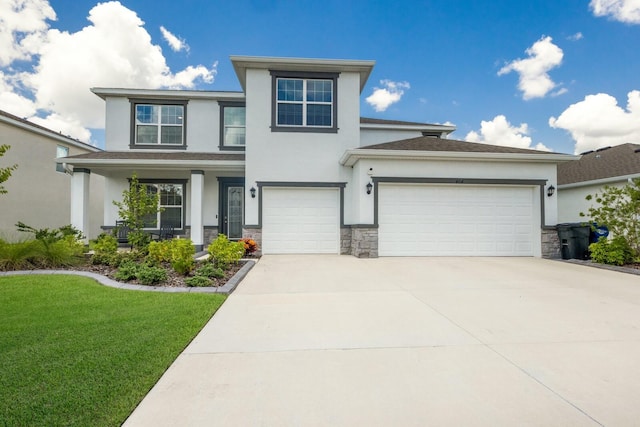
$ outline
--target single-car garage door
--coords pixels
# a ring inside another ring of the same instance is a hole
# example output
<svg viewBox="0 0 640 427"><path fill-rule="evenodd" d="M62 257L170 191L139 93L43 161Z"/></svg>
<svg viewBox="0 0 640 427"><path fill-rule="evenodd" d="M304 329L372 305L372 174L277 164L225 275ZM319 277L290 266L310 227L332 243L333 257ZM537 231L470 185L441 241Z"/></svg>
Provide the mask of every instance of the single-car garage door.
<svg viewBox="0 0 640 427"><path fill-rule="evenodd" d="M535 225L539 218L534 211L534 187L474 185L382 184L379 188L379 256L533 256L534 252L535 232L540 229Z"/></svg>
<svg viewBox="0 0 640 427"><path fill-rule="evenodd" d="M268 187L263 189L263 196L262 218L263 222L262 251L266 254L306 253L339 253L340 243L340 217L339 188L292 188Z"/></svg>

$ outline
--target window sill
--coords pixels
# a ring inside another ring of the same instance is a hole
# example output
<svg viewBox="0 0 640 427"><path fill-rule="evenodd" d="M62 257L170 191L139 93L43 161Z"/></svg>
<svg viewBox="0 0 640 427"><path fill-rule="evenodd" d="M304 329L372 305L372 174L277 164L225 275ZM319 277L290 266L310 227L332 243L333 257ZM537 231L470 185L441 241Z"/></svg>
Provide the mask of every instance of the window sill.
<svg viewBox="0 0 640 427"><path fill-rule="evenodd" d="M155 150L186 150L188 146L184 145L174 145L152 144L129 144L130 149Z"/></svg>
<svg viewBox="0 0 640 427"><path fill-rule="evenodd" d="M336 127L327 128L317 127L301 127L279 126L271 126L271 132L281 132L304 133L338 133L338 128Z"/></svg>

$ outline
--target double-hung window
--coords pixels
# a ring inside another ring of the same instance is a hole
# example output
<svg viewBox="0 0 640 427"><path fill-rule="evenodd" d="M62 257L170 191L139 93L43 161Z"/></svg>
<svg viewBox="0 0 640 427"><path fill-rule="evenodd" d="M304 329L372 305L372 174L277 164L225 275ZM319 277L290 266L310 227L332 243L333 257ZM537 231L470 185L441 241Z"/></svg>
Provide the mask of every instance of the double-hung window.
<svg viewBox="0 0 640 427"><path fill-rule="evenodd" d="M246 112L244 103L230 102L220 102L221 116L221 133L220 138L221 142L220 147L223 150L244 150L245 145L246 127Z"/></svg>
<svg viewBox="0 0 640 427"><path fill-rule="evenodd" d="M329 73L300 73L300 74L281 72L272 72L274 81L273 85L274 93L273 98L272 131L336 132L337 128L336 95L336 84L337 74Z"/></svg>
<svg viewBox="0 0 640 427"><path fill-rule="evenodd" d="M184 207L184 183L180 182L171 183L155 182L154 183L140 181L147 187L147 193L156 195L159 194L159 212L155 215L149 216L144 219L144 227L150 229L154 229L171 224L176 229L183 229Z"/></svg>
<svg viewBox="0 0 640 427"><path fill-rule="evenodd" d="M185 103L159 104L148 102L135 102L133 105L133 121L132 138L134 146L151 146L168 148L185 147L185 137L186 107Z"/></svg>

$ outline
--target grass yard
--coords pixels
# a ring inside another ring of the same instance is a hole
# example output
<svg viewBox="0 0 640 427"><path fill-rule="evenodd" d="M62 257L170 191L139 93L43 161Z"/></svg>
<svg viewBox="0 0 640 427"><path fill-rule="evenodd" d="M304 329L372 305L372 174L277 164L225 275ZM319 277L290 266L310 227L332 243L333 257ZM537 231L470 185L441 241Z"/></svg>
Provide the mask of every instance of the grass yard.
<svg viewBox="0 0 640 427"><path fill-rule="evenodd" d="M216 311L225 299L223 295L127 291L105 287L83 276L22 276L0 277L0 426L120 426L164 372Z"/></svg>

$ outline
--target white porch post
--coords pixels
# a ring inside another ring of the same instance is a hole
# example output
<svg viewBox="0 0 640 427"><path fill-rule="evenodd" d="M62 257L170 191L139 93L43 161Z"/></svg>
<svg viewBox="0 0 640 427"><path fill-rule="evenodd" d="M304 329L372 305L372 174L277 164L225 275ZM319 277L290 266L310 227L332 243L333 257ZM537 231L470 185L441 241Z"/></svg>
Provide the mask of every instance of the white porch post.
<svg viewBox="0 0 640 427"><path fill-rule="evenodd" d="M204 238L203 215L204 176L204 171L198 170L191 170L191 189L190 220L191 234L190 232L191 239L197 251L203 250Z"/></svg>
<svg viewBox="0 0 640 427"><path fill-rule="evenodd" d="M82 232L85 237L85 244L88 240L89 228L89 210L90 184L90 170L82 168L75 168L71 178L71 202L70 219L71 225Z"/></svg>

